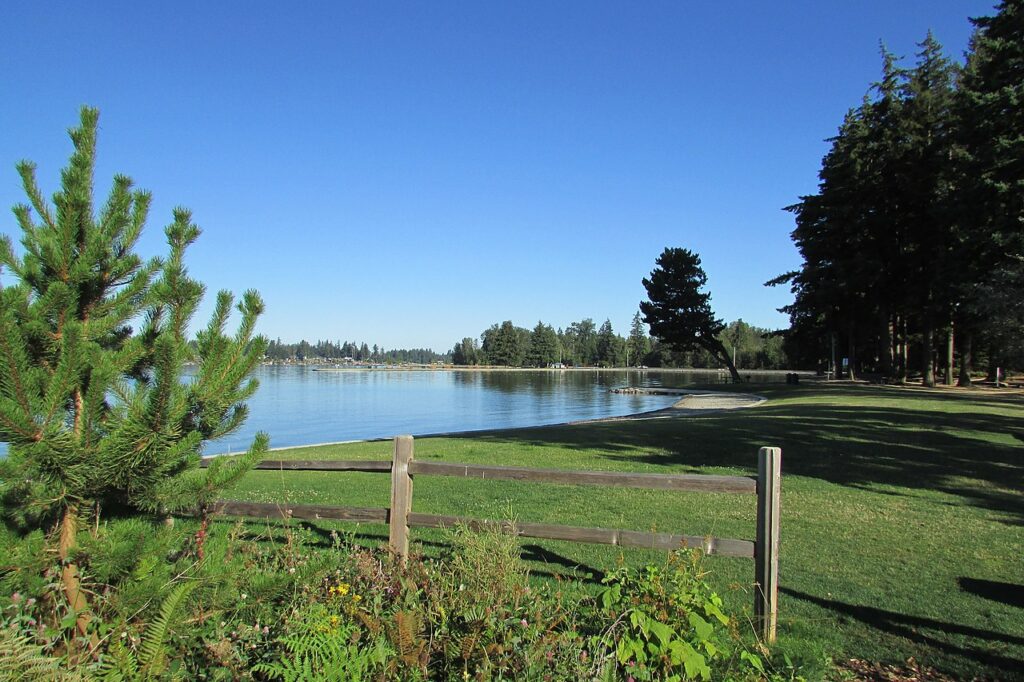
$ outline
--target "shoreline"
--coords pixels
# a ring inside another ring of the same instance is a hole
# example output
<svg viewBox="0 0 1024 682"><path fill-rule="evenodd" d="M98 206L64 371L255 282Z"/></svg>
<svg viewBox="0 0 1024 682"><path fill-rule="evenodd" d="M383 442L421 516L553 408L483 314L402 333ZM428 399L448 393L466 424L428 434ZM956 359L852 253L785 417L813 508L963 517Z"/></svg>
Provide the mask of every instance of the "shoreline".
<svg viewBox="0 0 1024 682"><path fill-rule="evenodd" d="M479 429L419 434L413 434L415 438L452 437L500 431L513 431L610 422L692 417L710 413L755 407L767 401L765 397L749 393L703 391L669 388L652 388L648 389L629 389L635 392L654 395L678 395L682 397L671 405L653 410L622 415L554 423L494 429ZM308 448L375 442L389 442L392 437L386 437L327 442L269 448L268 453L279 452ZM203 457L233 456L242 453L213 453Z"/></svg>
<svg viewBox="0 0 1024 682"><path fill-rule="evenodd" d="M443 371L466 372L602 372L652 372L678 374L721 374L728 375L728 369L710 368L703 369L695 368L629 367L568 367L560 368L538 367L476 366L450 365L409 365L367 366L363 365L341 366L326 364L285 364L265 363L260 366L266 368L289 367L307 368L312 371L323 372L338 372L389 371L400 372L421 371L436 372ZM798 374L802 377L813 377L816 373L812 370L787 370L754 369L739 371L743 375L774 375Z"/></svg>

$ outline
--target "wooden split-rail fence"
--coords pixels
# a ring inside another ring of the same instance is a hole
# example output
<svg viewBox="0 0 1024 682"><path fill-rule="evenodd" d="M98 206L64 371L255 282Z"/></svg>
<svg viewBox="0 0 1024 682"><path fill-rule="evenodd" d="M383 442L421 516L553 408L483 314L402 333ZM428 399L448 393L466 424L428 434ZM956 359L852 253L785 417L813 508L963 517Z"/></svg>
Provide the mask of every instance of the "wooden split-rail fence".
<svg viewBox="0 0 1024 682"><path fill-rule="evenodd" d="M701 548L705 554L754 559L755 567L754 590L754 617L760 635L769 642L775 641L777 614L781 474L781 449L770 447L759 448L757 477L686 474L654 474L598 471L582 471L466 464L414 460L414 439L407 435L395 437L392 461L352 461L264 460L254 468L268 470L335 471L391 473L390 508L373 508L295 504L285 505L224 500L216 502L212 511L235 516L338 520L389 524L389 546L403 561L408 554L410 527L443 528L462 523L475 528L497 524L518 536L674 551L682 547ZM507 480L554 484L627 487L692 492L746 494L757 495L756 536L754 540L519 522L497 522L453 516L418 513L412 510L414 476L449 476L491 480Z"/></svg>

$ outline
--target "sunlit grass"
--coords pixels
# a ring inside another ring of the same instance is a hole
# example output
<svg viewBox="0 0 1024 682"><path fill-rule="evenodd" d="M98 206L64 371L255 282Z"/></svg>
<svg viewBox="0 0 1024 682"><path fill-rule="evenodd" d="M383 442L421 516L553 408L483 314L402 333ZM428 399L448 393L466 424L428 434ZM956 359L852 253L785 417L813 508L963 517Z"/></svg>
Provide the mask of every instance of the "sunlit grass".
<svg viewBox="0 0 1024 682"><path fill-rule="evenodd" d="M1024 399L1019 393L932 391L886 387L765 385L750 388L771 399L760 407L683 419L610 422L468 434L462 437L417 439L415 458L569 469L755 474L757 447L771 445L783 448L781 645L792 650L896 662L914 658L959 675L987 674L1003 680L1024 670L1024 576L1021 569L1024 525ZM417 477L414 510L494 519L512 514L525 521L754 538L753 496L676 494L667 492ZM230 496L252 500L386 507L389 495L388 475L261 471L251 473ZM594 579L618 560L639 564L658 556L654 552L524 539L524 554L537 576L568 575ZM382 441L281 451L274 458L329 459L390 459L391 442ZM729 602L746 607L754 568L751 561L712 558L708 563ZM426 553L436 552L439 533L414 529L413 538ZM367 525L357 530L368 543L386 541L386 527Z"/></svg>

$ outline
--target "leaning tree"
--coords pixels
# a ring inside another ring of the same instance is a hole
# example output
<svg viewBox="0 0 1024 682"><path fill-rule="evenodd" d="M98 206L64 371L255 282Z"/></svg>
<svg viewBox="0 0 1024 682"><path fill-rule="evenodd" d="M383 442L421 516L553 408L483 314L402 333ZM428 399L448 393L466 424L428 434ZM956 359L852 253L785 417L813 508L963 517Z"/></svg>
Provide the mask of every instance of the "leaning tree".
<svg viewBox="0 0 1024 682"><path fill-rule="evenodd" d="M656 268L642 282L647 291L649 300L640 303L640 310L653 335L679 352L701 347L729 369L733 381L738 383L741 379L727 350L718 337L725 328L723 322L715 317L710 305L710 294L702 290L707 280L698 254L683 248L666 248L656 261Z"/></svg>
<svg viewBox="0 0 1024 682"><path fill-rule="evenodd" d="M218 490L240 477L267 450L268 437L258 434L246 456L215 461L208 469L199 468L202 445L237 430L248 414L244 402L257 388L250 375L267 345L253 330L264 305L256 291L246 291L239 304L240 324L234 335L224 333L234 300L229 292L219 292L211 322L190 344L188 328L205 288L190 278L184 264L185 250L200 234L187 209L177 208L166 231L168 256L143 260L134 252L148 214L152 195L135 189L129 177L116 175L108 199L101 208L92 203L98 110L83 107L80 126L69 131L75 149L50 205L40 191L32 162L17 164L28 202L13 208L21 234L21 248L16 249L6 234L0 240L0 296L0 440L9 443L8 455L0 464L0 491L4 518L9 524L50 528L61 563L61 589L77 619L79 633L89 635L89 607L73 554L79 525L105 507L127 508L162 514L208 504ZM196 365L185 379L185 363Z"/></svg>

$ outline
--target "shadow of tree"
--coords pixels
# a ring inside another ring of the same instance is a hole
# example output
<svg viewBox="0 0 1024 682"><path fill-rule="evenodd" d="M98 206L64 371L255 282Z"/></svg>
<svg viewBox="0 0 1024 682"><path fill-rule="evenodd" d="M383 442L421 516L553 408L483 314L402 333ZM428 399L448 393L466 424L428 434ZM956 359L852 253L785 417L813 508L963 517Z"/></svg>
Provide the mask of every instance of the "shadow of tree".
<svg viewBox="0 0 1024 682"><path fill-rule="evenodd" d="M960 590L997 602L1018 608L1024 609L1024 585L965 577L959 577L958 582Z"/></svg>
<svg viewBox="0 0 1024 682"><path fill-rule="evenodd" d="M822 598L787 588L780 588L780 592L866 624L874 628L947 653L959 656L982 665L996 667L1010 674L1005 679L1019 679L1020 671L1024 669L1024 660L1000 655L992 650L958 645L948 640L948 635L955 634L988 642L1012 645L1024 645L1023 637L923 617L906 615L874 607L850 604L835 600Z"/></svg>
<svg viewBox="0 0 1024 682"><path fill-rule="evenodd" d="M473 439L594 450L597 457L636 465L685 471L710 466L756 471L756 449L766 445L782 447L785 474L813 477L840 485L875 489L879 486L895 486L911 490L935 490L960 496L970 504L1008 515L1004 522L1016 525L1024 520L1024 474L1024 448L1013 441L1024 441L1024 402L1019 395L978 400L964 394L933 392L894 393L894 389L863 390L865 405L849 404L850 387L840 391L817 387L789 393L814 395L815 403L766 404L752 409L708 413L687 418L617 421L472 434ZM978 411L979 404L1004 411L1021 410L1017 415ZM871 399L891 401L895 398L908 399L873 408Z"/></svg>

